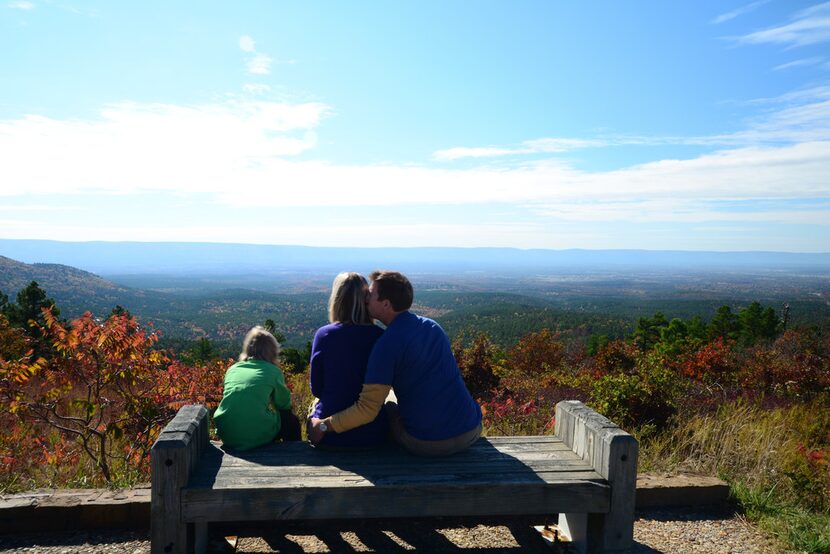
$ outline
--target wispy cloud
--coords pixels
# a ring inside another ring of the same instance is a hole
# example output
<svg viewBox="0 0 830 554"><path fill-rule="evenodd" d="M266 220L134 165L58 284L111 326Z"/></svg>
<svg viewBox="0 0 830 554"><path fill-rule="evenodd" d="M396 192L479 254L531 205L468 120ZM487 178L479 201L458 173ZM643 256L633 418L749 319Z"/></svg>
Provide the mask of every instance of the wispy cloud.
<svg viewBox="0 0 830 554"><path fill-rule="evenodd" d="M781 104L781 107L751 121L746 129L723 137L732 140L736 144L766 144L786 142L794 143L812 141L830 141L830 86L812 88L768 100L770 102Z"/></svg>
<svg viewBox="0 0 830 554"><path fill-rule="evenodd" d="M436 160L449 161L464 158L476 158L510 156L549 153L560 153L582 148L602 146L609 144L607 140L597 139L553 138L541 138L526 141L515 147L498 147L494 146L480 147L455 147L437 151L432 155Z"/></svg>
<svg viewBox="0 0 830 554"><path fill-rule="evenodd" d="M242 51L252 53L256 52L255 41L251 37L247 35L242 35L239 40L239 46Z"/></svg>
<svg viewBox="0 0 830 554"><path fill-rule="evenodd" d="M759 0L746 5L745 5L734 10L720 15L714 18L711 22L713 24L720 24L750 12L769 2L769 0Z"/></svg>
<svg viewBox="0 0 830 554"><path fill-rule="evenodd" d="M525 141L517 146L502 146L492 145L483 147L461 146L436 151L432 156L439 161L452 161L465 158L489 158L527 156L542 154L554 154L578 149L629 146L654 146L683 145L717 147L746 147L758 145L830 140L830 86L820 86L789 93L776 98L754 99L748 103L776 105L775 109L768 110L755 119L748 121L745 128L731 133L701 136L659 136L605 135L587 138L543 138ZM808 63L821 63L820 57L816 62L811 59Z"/></svg>
<svg viewBox="0 0 830 554"><path fill-rule="evenodd" d="M63 205L45 204L26 204L24 205L0 205L0 212L25 212L27 213L32 212L45 211L49 212L54 211L72 211L78 208Z"/></svg>
<svg viewBox="0 0 830 554"><path fill-rule="evenodd" d="M258 95L267 93L271 91L271 86L264 84L258 84L250 83L243 86L243 90L247 93Z"/></svg>
<svg viewBox="0 0 830 554"><path fill-rule="evenodd" d="M31 2L27 1L15 1L7 3L7 7L14 9L31 10L35 8L35 4Z"/></svg>
<svg viewBox="0 0 830 554"><path fill-rule="evenodd" d="M510 167L474 163L463 168L409 164L347 165L313 159L314 149L330 107L320 103L288 104L238 97L219 103L189 106L127 103L106 106L96 118L64 120L35 115L0 122L0 196L33 205L46 205L48 196L87 198L116 198L128 195L150 205L159 198L181 198L185 203L225 210L342 207L371 210L378 206L434 214L434 206L511 206L535 215L532 224L501 228L493 224L433 220L421 231L392 223L341 224L342 240L355 244L381 231L388 244L443 244L436 229L489 241L489 245L543 245L542 222L583 223L588 228L591 222L673 222L686 225L767 222L828 226L830 215L830 87L817 87L766 100L767 114L739 132L717 137L674 137L550 138L525 141L511 148L489 147L436 154L435 158L449 160L473 153L482 158L519 152L553 153L616 143L643 144L686 140L711 145L710 152L690 159L663 159L610 171L582 171L563 160L535 159ZM263 221L261 235L297 243L331 243L337 223L329 221L315 230ZM225 227L177 229L178 240L225 240L234 235ZM169 240L171 229L138 230L125 223L110 239ZM0 219L0 234L44 232L8 217ZM359 191L384 190L384 194L354 193Z"/></svg>
<svg viewBox="0 0 830 554"><path fill-rule="evenodd" d="M656 199L641 198L639 199L612 201L598 204L594 202L562 202L549 205L537 205L532 208L537 214L565 221L598 222L623 222L638 221L684 223L739 222L770 222L801 225L808 224L826 227L830 225L830 203L809 206L783 207L774 204L758 207L759 201L737 203L726 200L673 199L667 198Z"/></svg>
<svg viewBox="0 0 830 554"><path fill-rule="evenodd" d="M139 236L141 241L160 242L172 241L259 244L290 244L316 246L377 246L422 247L426 246L491 247L515 247L521 245L532 248L564 248L574 244L573 239L579 240L578 245L589 245L589 238L571 229L559 232L553 240L543 232L545 227L537 222L515 222L502 224L484 223L479 224L440 222L403 223L391 221L354 221L344 224L315 220L302 224L285 225L272 219L259 222L248 221L246 227L218 220L208 225L178 224L171 222L167 225L147 224L122 225L107 230L107 241L134 241ZM85 241L101 240L101 228L80 221L71 224L51 222L47 224L37 220L0 220L0 232L5 239L35 239L54 240L56 236Z"/></svg>
<svg viewBox="0 0 830 554"><path fill-rule="evenodd" d="M782 44L793 46L803 46L830 41L830 2L825 2L800 11L795 13L789 23L755 32L739 37L738 41L749 44L761 44L765 43Z"/></svg>
<svg viewBox="0 0 830 554"><path fill-rule="evenodd" d="M272 58L266 54L257 51L255 42L249 35L242 35L239 40L239 47L242 51L252 55L246 62L246 68L248 72L254 75L269 75L272 62Z"/></svg>
<svg viewBox="0 0 830 554"><path fill-rule="evenodd" d="M256 75L269 75L272 62L272 60L268 55L260 53L256 53L253 58L247 61L246 67L249 73Z"/></svg>
<svg viewBox="0 0 830 554"><path fill-rule="evenodd" d="M603 202L632 198L699 199L803 197L830 197L830 139L783 146L764 146L724 149L688 160L663 160L607 172L583 172L563 163L538 162L511 169L483 167L446 169L407 165L342 165L319 161L293 161L292 157L311 150L316 143L316 129L330 108L320 104L289 105L264 102L236 101L225 104L190 107L163 105L123 104L107 107L95 121L56 120L36 115L0 123L0 150L3 154L4 195L148 193L162 191L212 195L219 202L234 205L249 203L252 195L261 206L398 205L423 202L451 204L488 203L546 203L576 199ZM378 186L389 191L383 195L354 195L354 186L368 191ZM242 183L249 193L243 197L236 192ZM787 115L796 123L800 114Z"/></svg>
<svg viewBox="0 0 830 554"><path fill-rule="evenodd" d="M810 57L812 58L807 58L795 60L790 62L778 65L773 68L776 71L793 68L794 67L806 66L815 65L820 63L824 61L824 59L820 57Z"/></svg>

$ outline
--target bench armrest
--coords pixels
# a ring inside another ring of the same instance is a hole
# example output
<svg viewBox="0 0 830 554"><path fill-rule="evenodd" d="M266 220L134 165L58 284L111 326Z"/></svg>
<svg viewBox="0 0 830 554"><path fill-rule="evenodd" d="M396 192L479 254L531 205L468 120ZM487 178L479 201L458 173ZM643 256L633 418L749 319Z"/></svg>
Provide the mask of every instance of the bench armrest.
<svg viewBox="0 0 830 554"><path fill-rule="evenodd" d="M633 524L637 470L638 446L636 439L603 416L578 401L561 401L556 406L555 435L584 460L588 461L599 474L608 481L611 487L611 509L604 522L604 548L611 551L627 548L633 539Z"/></svg>
<svg viewBox="0 0 830 554"><path fill-rule="evenodd" d="M185 550L188 540L185 526L179 525L181 509L180 502L180 490L187 485L191 473L208 444L208 411L203 405L186 405L181 408L171 422L163 429L152 448L151 457L152 482L151 489L151 527L153 551L177 552Z"/></svg>

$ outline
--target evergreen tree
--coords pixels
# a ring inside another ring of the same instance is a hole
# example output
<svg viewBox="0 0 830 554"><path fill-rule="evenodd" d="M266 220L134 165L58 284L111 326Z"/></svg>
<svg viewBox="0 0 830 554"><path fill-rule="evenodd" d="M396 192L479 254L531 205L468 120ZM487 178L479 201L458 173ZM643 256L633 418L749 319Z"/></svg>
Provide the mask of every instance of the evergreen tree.
<svg viewBox="0 0 830 554"><path fill-rule="evenodd" d="M270 318L265 320L264 327L267 331L273 335L279 344L283 344L285 342L285 338L284 334L277 332L276 325L274 320Z"/></svg>
<svg viewBox="0 0 830 554"><path fill-rule="evenodd" d="M302 350L290 347L282 349L279 356L282 363L290 366L293 373L301 373L307 370L309 366L312 346L310 341L307 341L304 349Z"/></svg>
<svg viewBox="0 0 830 554"><path fill-rule="evenodd" d="M729 306L724 305L719 307L714 317L708 327L709 338L737 339L741 326L737 316L734 314Z"/></svg>
<svg viewBox="0 0 830 554"><path fill-rule="evenodd" d="M641 351L647 351L653 348L660 340L660 333L661 329L668 326L669 324L662 312L656 312L652 318L639 318L633 337L636 344Z"/></svg>
<svg viewBox="0 0 830 554"><path fill-rule="evenodd" d="M216 352L210 340L205 337L201 337L191 351L193 360L203 364L210 361L216 357Z"/></svg>
<svg viewBox="0 0 830 554"><path fill-rule="evenodd" d="M772 340L777 334L780 322L780 320L772 307L765 308L758 302L756 301L751 303L748 307L741 310L738 315L738 320L740 325L739 340L745 346L749 346L754 344L760 340Z"/></svg>
<svg viewBox="0 0 830 554"><path fill-rule="evenodd" d="M667 326L659 329L660 339L658 350L663 354L670 357L676 357L681 353L688 340L689 332L687 324L682 320L678 318L673 318Z"/></svg>
<svg viewBox="0 0 830 554"><path fill-rule="evenodd" d="M588 338L587 345L587 350L589 355L594 356L604 348L610 343L610 338L605 334L593 334Z"/></svg>
<svg viewBox="0 0 830 554"><path fill-rule="evenodd" d="M687 324L688 337L701 342L707 340L708 332L706 325L699 316L695 315Z"/></svg>
<svg viewBox="0 0 830 554"><path fill-rule="evenodd" d="M7 296L3 310L11 325L25 329L27 334L37 339L39 335L36 325L42 326L44 322L42 308L50 307L53 315L57 318L61 311L56 307L53 299L47 297L45 292L36 281L32 282L19 292L15 304L8 304ZM30 326L30 321L36 322Z"/></svg>
<svg viewBox="0 0 830 554"><path fill-rule="evenodd" d="M273 335L276 335L276 326L274 320L270 318L269 318L265 320L264 327L267 331Z"/></svg>

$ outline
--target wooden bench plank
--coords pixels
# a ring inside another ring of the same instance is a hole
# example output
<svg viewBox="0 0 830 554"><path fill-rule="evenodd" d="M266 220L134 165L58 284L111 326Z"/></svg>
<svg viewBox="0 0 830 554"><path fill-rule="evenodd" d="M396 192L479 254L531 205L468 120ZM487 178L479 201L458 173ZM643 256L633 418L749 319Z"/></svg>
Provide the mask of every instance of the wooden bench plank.
<svg viewBox="0 0 830 554"><path fill-rule="evenodd" d="M301 485L306 488L341 485L344 487L359 486L392 486L396 484L406 485L413 483L452 485L462 485L473 482L498 486L504 483L556 483L568 481L594 481L600 483L607 482L596 472L587 468L554 468L549 471L508 473L496 471L489 473L474 471L466 473L460 472L432 473L426 474L414 473L390 475L377 475L340 472L328 474L295 475L284 478L253 473L245 475L224 475L212 483L195 483L182 490L189 491L219 489L246 488L252 484L275 490L297 488Z"/></svg>
<svg viewBox="0 0 830 554"><path fill-rule="evenodd" d="M553 450L545 451L544 446L511 455L505 452L509 448L502 444L494 443L482 438L476 445L475 451L435 460L415 457L394 447L387 448L372 452L335 452L314 450L304 444L278 445L255 452L232 455L212 446L208 448L190 481L189 486L216 486L220 483L252 475L275 481L274 487L285 486L279 482L339 474L390 478L395 475L463 473L496 474L523 472L532 474L539 471L566 471L574 469L592 469L591 465L569 449L560 450L561 442L545 441Z"/></svg>
<svg viewBox="0 0 830 554"><path fill-rule="evenodd" d="M330 451L313 448L301 443L282 444L241 452L230 450L225 451L240 460L263 461L272 461L277 462L284 460L294 463L312 463L322 459L338 459L344 457L365 458L369 460L376 459L380 453L384 459L393 460L401 460L412 459L412 455L401 449L393 446L386 446L371 450L343 451ZM529 443L522 445L503 445L485 444L489 439L478 439L486 446L472 450L468 450L445 458L450 461L458 461L496 457L530 455L539 452L572 452L572 450L560 442L535 445Z"/></svg>
<svg viewBox="0 0 830 554"><path fill-rule="evenodd" d="M498 467L507 470L532 470L549 466L575 466L592 468L591 464L572 455L526 460L509 459L489 460L476 460L465 464L436 462L419 464L412 461L408 463L360 463L353 460L329 461L329 463L288 465L232 464L205 464L193 474L202 480L225 473L242 473L257 472L288 475L294 472L302 472L331 471L333 467L343 471L360 472L408 472L417 471L421 472L459 470L467 468L475 468L485 471L489 468Z"/></svg>
<svg viewBox="0 0 830 554"><path fill-rule="evenodd" d="M448 483L444 487L431 480L426 486L412 485L379 486L362 483L344 487L342 481L329 488L310 488L301 486L283 491L277 496L272 490L255 487L236 489L183 489L182 494L182 520L191 522L222 521L367 518L520 515L550 514L571 509L576 505L588 512L608 512L610 497L608 485L600 482L567 480L561 483L541 484L537 481L514 481L506 478L498 487L491 482ZM504 498L511 498L509 503L504 502Z"/></svg>
<svg viewBox="0 0 830 554"><path fill-rule="evenodd" d="M303 443L283 444L244 452L224 451L215 443L208 447L202 458L202 463L209 463L221 458L223 466L256 464L261 465L323 465L346 460L362 460L362 463L371 464L380 463L384 464L407 463L413 460L413 456L399 448L391 447L383 447L371 450L347 451L329 451L310 448ZM562 455L574 457L573 451L560 441L550 441L539 444L526 443L522 445L504 444L494 439L481 439L467 451L445 458L446 463L464 464L478 460L489 460L517 458L522 459L557 459Z"/></svg>
<svg viewBox="0 0 830 554"><path fill-rule="evenodd" d="M412 466L390 467L376 466L372 468L346 468L338 466L325 466L283 467L263 466L247 468L236 468L215 473L195 475L188 483L189 488L204 486L216 486L224 480L257 476L276 481L291 481L300 479L342 475L347 476L360 476L370 479L383 477L388 479L397 476L405 477L409 475L416 474L426 477L433 475L473 473L481 475L533 474L543 472L570 471L596 471L582 461L561 461L541 462L529 466L517 467L515 463L473 464L469 466L446 466L438 465L420 469Z"/></svg>
<svg viewBox="0 0 830 554"><path fill-rule="evenodd" d="M355 483L363 483L367 486L405 484L415 481L427 483L431 481L443 484L453 480L460 483L475 481L482 483L499 483L513 481L535 482L541 484L548 482L558 482L568 480L606 482L599 474L587 467L541 469L533 473L523 472L502 472L494 471L489 473L472 470L468 472L455 471L422 473L366 474L344 472L334 472L323 474L303 474L299 473L286 477L282 477L275 475L251 473L247 474L225 474L218 477L214 482L192 483L187 490L232 488L256 484L261 487L275 490L296 488L300 482L307 488L332 486L332 483L343 483L343 486L351 486Z"/></svg>
<svg viewBox="0 0 830 554"><path fill-rule="evenodd" d="M412 456L400 448L386 445L373 448L361 449L328 450L324 448L306 448L305 443L284 443L277 445L271 445L241 452L231 450L227 452L243 459L278 459L282 457L290 457L295 461L299 460L295 456L306 457L310 459L316 459L322 457L340 457L344 455L355 456L363 455L367 457L376 457L378 452L383 452L385 456L404 458ZM446 459L475 458L497 451L511 453L511 452L556 451L572 450L560 439L548 436L538 437L485 437L478 440L466 450L448 457ZM221 449L221 443L211 442L214 446ZM517 442L511 439L524 439Z"/></svg>

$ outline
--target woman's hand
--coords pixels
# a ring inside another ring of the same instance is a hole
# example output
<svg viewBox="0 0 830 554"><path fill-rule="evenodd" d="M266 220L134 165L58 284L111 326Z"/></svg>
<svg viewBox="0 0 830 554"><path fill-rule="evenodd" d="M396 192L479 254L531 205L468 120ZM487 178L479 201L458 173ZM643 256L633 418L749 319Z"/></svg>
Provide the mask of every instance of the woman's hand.
<svg viewBox="0 0 830 554"><path fill-rule="evenodd" d="M310 424L308 430L308 436L311 443L315 445L319 444L326 433L319 427L323 420L316 418L312 417L310 420Z"/></svg>

